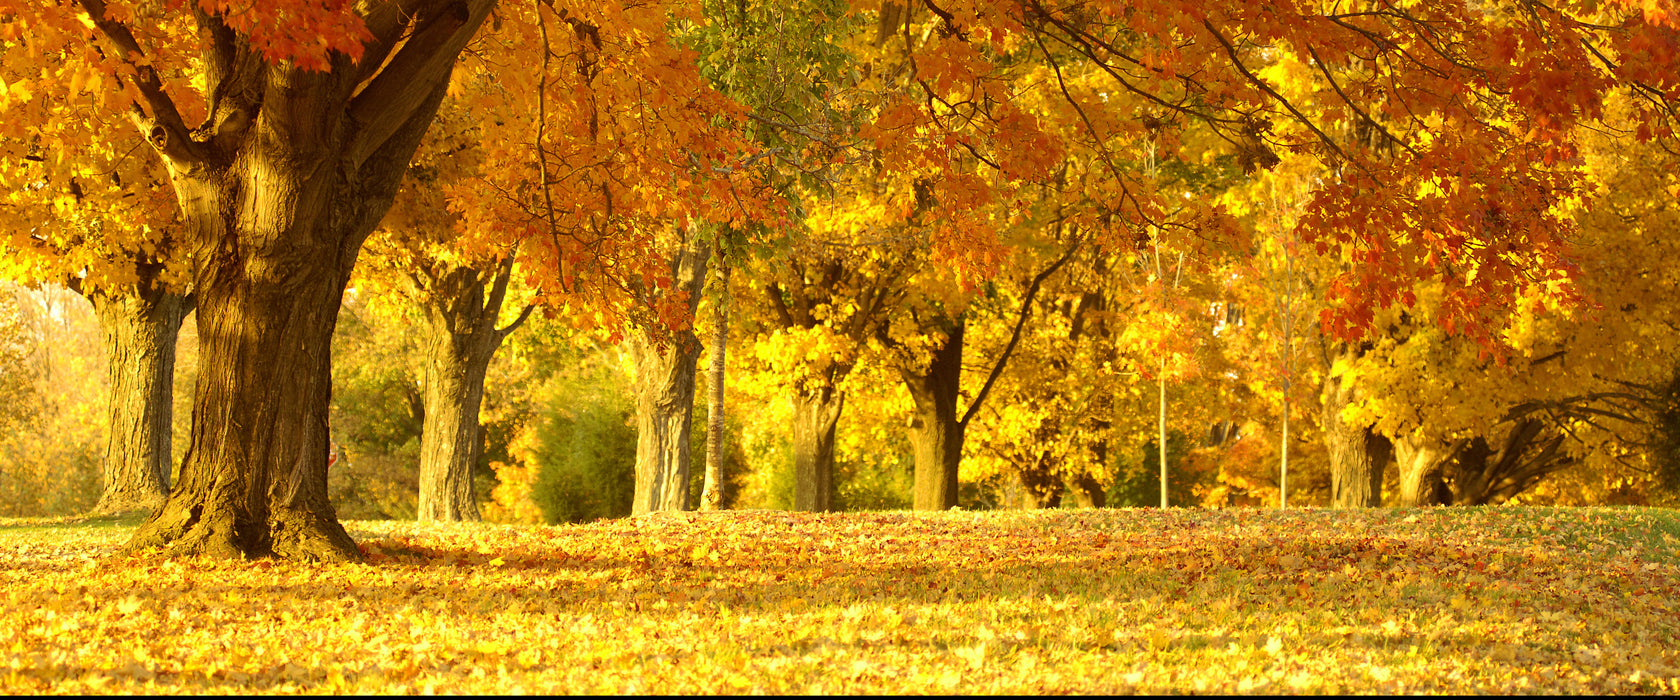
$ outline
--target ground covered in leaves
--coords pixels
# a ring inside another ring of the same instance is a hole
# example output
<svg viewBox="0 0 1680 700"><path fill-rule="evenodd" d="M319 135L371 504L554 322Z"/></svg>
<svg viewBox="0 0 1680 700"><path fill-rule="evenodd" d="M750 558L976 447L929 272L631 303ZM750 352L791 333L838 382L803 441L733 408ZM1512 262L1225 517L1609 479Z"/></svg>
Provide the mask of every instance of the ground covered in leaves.
<svg viewBox="0 0 1680 700"><path fill-rule="evenodd" d="M840 692L1680 692L1680 512L1654 509L1501 508L1361 511L1149 510L827 514L743 512L669 514L554 528L369 522L348 523L371 560L365 565L302 565L274 561L214 562L117 555L136 521L0 521L0 688L7 692L602 692L607 693Z"/></svg>

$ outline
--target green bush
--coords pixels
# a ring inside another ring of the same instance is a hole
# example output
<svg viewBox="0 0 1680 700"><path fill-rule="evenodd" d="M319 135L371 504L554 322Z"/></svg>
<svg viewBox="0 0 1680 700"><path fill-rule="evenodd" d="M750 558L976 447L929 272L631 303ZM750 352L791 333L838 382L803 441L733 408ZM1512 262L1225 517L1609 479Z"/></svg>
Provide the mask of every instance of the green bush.
<svg viewBox="0 0 1680 700"><path fill-rule="evenodd" d="M1114 483L1107 491L1107 506L1112 507L1158 507L1160 503L1160 481L1159 450L1157 441L1150 440L1142 450L1142 459L1136 463L1119 457L1115 461L1116 474ZM1168 493L1170 506L1179 507L1198 505L1195 494L1207 487L1201 475L1187 473L1181 468L1191 446L1191 439L1182 432L1174 430L1168 434Z"/></svg>
<svg viewBox="0 0 1680 700"><path fill-rule="evenodd" d="M625 517L631 513L635 475L636 432L630 421L632 413L628 383L621 373L603 363L587 363L578 374L558 379L545 393L548 397L538 415L537 442L533 450L539 469L531 496L549 523L585 522L601 518Z"/></svg>

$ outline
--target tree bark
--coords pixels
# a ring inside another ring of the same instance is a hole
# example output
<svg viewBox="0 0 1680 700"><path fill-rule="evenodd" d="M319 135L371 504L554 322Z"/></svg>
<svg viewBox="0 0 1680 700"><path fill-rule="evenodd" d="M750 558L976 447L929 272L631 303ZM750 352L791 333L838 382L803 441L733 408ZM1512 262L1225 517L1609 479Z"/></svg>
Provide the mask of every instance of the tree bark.
<svg viewBox="0 0 1680 700"><path fill-rule="evenodd" d="M966 425L958 420L957 403L960 386L964 328L964 320L960 317L949 329L945 340L934 352L931 361L925 370L899 369L915 404L909 432L914 458L913 508L917 510L942 510L956 506L958 501L958 473Z"/></svg>
<svg viewBox="0 0 1680 700"><path fill-rule="evenodd" d="M700 510L719 510L722 500L722 472L725 419L725 388L730 296L729 286L730 268L720 251L718 264L719 286L718 304L715 311L713 339L708 378L707 451Z"/></svg>
<svg viewBox="0 0 1680 700"><path fill-rule="evenodd" d="M1332 479L1332 506L1338 508L1380 507L1383 472L1391 453L1387 440L1373 431L1370 426L1351 423L1343 418L1343 408L1358 400L1357 389L1346 376L1328 376L1325 381L1322 429L1329 459Z"/></svg>
<svg viewBox="0 0 1680 700"><path fill-rule="evenodd" d="M1490 505L1502 503L1532 486L1549 474L1571 465L1576 460L1562 450L1564 434L1535 419L1521 418L1512 421L1497 450L1483 437L1476 437L1454 453L1449 472L1455 503L1467 505Z"/></svg>
<svg viewBox="0 0 1680 700"><path fill-rule="evenodd" d="M201 361L194 394L193 427L180 482L163 505L133 536L129 548L165 547L170 553L219 557L275 556L304 560L349 561L363 557L340 523L327 495L328 414L331 392L330 347L345 286L362 244L390 207L408 165L445 94L451 70L461 50L490 12L491 0L417 3L411 15L386 5L369 16L370 48L360 64L338 53L326 71L307 70L288 63L269 64L217 16L195 11L203 39L209 117L200 129L188 128L148 67L134 79L152 114L138 122L155 151L168 166L192 251ZM119 47L134 40L126 28L104 16L101 4L84 1L100 30Z"/></svg>
<svg viewBox="0 0 1680 700"><path fill-rule="evenodd" d="M93 511L104 513L157 509L168 493L173 465L172 436L174 368L177 336L190 304L186 297L147 282L136 288L113 293L95 292L88 294L99 320L108 360L110 430L102 467L103 493Z"/></svg>
<svg viewBox="0 0 1680 700"><path fill-rule="evenodd" d="M423 369L424 404L417 518L421 521L478 521L480 517L471 475L483 452L483 436L479 418L488 366L506 337L528 318L530 306L508 328L496 328L512 273L511 255L497 264L487 285L485 272L459 265L432 279L423 297L428 332L422 346L425 354Z"/></svg>
<svg viewBox="0 0 1680 700"><path fill-rule="evenodd" d="M644 329L633 336L631 347L636 364L637 432L636 484L632 512L636 515L657 511L685 510L688 506L688 484L691 461L690 438L696 367L700 348L699 340L690 329L676 333L662 346ZM697 243L681 251L673 262L675 290L688 293L688 311L691 316L697 308L709 250L705 243Z"/></svg>
<svg viewBox="0 0 1680 700"><path fill-rule="evenodd" d="M1397 500L1400 507L1415 507L1453 504L1453 495L1445 482L1445 471L1447 459L1457 450L1449 446L1443 446L1414 435L1393 440L1399 476Z"/></svg>
<svg viewBox="0 0 1680 700"><path fill-rule="evenodd" d="M797 389L793 398L792 443L795 469L793 510L824 513L833 509L835 460L834 448L837 425L843 409L844 397L832 384L826 383L814 390Z"/></svg>

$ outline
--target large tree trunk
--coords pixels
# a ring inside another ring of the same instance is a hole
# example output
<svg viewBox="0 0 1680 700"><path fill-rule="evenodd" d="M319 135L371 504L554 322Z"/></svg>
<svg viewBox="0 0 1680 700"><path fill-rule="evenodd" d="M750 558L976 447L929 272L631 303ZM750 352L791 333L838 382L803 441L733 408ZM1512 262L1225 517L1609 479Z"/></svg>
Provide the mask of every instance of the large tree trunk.
<svg viewBox="0 0 1680 700"><path fill-rule="evenodd" d="M1322 429L1329 459L1332 479L1332 506L1340 508L1380 507L1383 472L1392 451L1386 439L1372 430L1370 426L1352 423L1343 418L1343 409L1358 399L1356 388L1346 376L1328 376L1325 381Z"/></svg>
<svg viewBox="0 0 1680 700"><path fill-rule="evenodd" d="M833 510L835 458L834 451L837 423L843 409L844 398L832 384L826 382L816 390L797 389L793 397L792 446L794 457L794 488L793 509L797 511L822 512Z"/></svg>
<svg viewBox="0 0 1680 700"><path fill-rule="evenodd" d="M290 266L284 286L261 272L278 261L254 251L209 262L197 281L200 363L194 401L193 428L180 483L162 509L136 532L132 547L168 545L176 552L227 557L272 554L306 559L345 560L358 558L356 547L338 523L326 493L327 414L330 397L330 342L350 261L341 260L334 270L305 265ZM324 244L313 253L329 256L334 252Z"/></svg>
<svg viewBox="0 0 1680 700"><path fill-rule="evenodd" d="M172 447L173 389L176 343L179 331L190 304L184 296L144 283L137 288L113 294L98 292L88 294L98 317L109 362L109 434L102 468L103 490L94 512L119 512L144 509L149 511L161 506L168 492L173 462Z"/></svg>
<svg viewBox="0 0 1680 700"><path fill-rule="evenodd" d="M949 330L945 342L936 349L926 370L916 371L901 368L901 374L916 405L909 432L914 458L913 508L917 510L942 510L956 506L958 501L958 475L965 430L956 413L960 384L964 328L963 319L959 318Z"/></svg>
<svg viewBox="0 0 1680 700"><path fill-rule="evenodd" d="M483 452L483 439L479 416L488 366L505 338L527 318L530 308L504 330L496 327L512 272L511 255L496 265L491 283L487 286L484 273L468 267L456 267L431 280L423 305L429 331L424 343L423 381L425 400L419 475L418 521L478 521L480 517L471 475Z"/></svg>
<svg viewBox="0 0 1680 700"><path fill-rule="evenodd" d="M636 365L637 427L638 432L635 489L632 512L637 515L656 511L683 510L687 508L691 457L690 443L696 367L701 344L691 329L675 333L662 347L645 331L638 331L632 338L631 347ZM690 316L697 308L709 250L705 244L699 243L680 251L673 265L676 291L687 292Z"/></svg>
<svg viewBox="0 0 1680 700"><path fill-rule="evenodd" d="M1413 435L1393 440L1399 478L1397 504L1402 507L1449 505L1453 502L1453 496L1445 481L1446 462L1456 449Z"/></svg>
<svg viewBox="0 0 1680 700"><path fill-rule="evenodd" d="M134 533L130 548L165 546L171 553L231 557L271 555L304 560L359 560L362 555L339 522L327 496L328 420L331 340L346 283L364 241L390 206L406 169L445 93L452 65L493 4L489 0L420 3L412 15L385 5L367 23L373 39L361 65L336 53L328 70L312 72L291 64L268 64L218 18L201 15L210 116L201 130L187 127L163 96L155 75L143 70L136 79L153 110L142 129L170 171L193 254L200 351L191 436L179 483L160 510Z"/></svg>
<svg viewBox="0 0 1680 700"><path fill-rule="evenodd" d="M729 284L730 268L721 252L718 263L719 292L717 306L715 310L713 339L708 376L706 462L700 510L719 510L722 500L722 472L725 419L725 387L730 297Z"/></svg>

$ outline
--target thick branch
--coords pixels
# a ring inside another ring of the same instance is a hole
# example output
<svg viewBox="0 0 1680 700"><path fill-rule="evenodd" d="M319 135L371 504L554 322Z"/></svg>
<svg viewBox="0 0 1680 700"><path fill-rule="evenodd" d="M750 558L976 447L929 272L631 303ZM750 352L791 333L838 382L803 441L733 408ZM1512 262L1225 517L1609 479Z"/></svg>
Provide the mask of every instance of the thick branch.
<svg viewBox="0 0 1680 700"><path fill-rule="evenodd" d="M421 16L414 34L355 98L351 101L350 113L353 120L360 128L346 152L350 167L359 169L364 158L375 151L410 118L413 113L424 105L437 87L447 80L459 53L486 16L491 2L487 0L476 0L470 5L465 1L450 2Z"/></svg>
<svg viewBox="0 0 1680 700"><path fill-rule="evenodd" d="M375 39L365 45L363 55L357 67L357 84L365 81L379 72L386 59L406 35L406 31L422 4L423 0L393 0L381 4L370 12L363 23Z"/></svg>
<svg viewBox="0 0 1680 700"><path fill-rule="evenodd" d="M170 160L183 163L195 162L201 159L200 151L193 142L179 112L164 88L160 78L152 67L141 62L146 56L128 26L106 17L104 0L79 0L82 7L99 30L121 53L121 60L135 71L133 83L151 110L151 117L138 104L132 105L131 118L136 126L152 146Z"/></svg>

